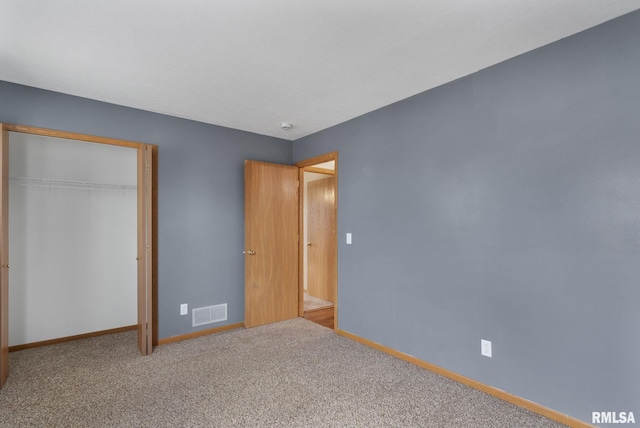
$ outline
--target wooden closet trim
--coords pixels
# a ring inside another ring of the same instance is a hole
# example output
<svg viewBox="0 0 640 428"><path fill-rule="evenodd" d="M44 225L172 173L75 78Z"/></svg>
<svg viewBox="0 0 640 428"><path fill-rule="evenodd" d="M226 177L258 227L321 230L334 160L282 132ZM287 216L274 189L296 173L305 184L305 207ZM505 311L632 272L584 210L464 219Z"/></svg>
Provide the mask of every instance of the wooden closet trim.
<svg viewBox="0 0 640 428"><path fill-rule="evenodd" d="M87 142L105 144L126 147L139 149L145 145L145 143L136 142L105 137L95 136L87 134L83 134L64 131L54 130L29 126L13 124L5 124L4 127L7 131L38 135Z"/></svg>

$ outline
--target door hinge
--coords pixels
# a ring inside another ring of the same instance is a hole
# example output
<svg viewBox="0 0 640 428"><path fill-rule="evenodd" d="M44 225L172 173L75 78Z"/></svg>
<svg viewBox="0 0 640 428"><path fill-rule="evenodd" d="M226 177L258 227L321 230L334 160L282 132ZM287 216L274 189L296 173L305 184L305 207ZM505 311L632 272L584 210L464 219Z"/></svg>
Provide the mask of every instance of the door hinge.
<svg viewBox="0 0 640 428"><path fill-rule="evenodd" d="M149 171L150 169L150 165L148 164L146 164L146 170Z"/></svg>
<svg viewBox="0 0 640 428"><path fill-rule="evenodd" d="M150 252L150 247L148 244L146 247L146 251L149 252Z"/></svg>

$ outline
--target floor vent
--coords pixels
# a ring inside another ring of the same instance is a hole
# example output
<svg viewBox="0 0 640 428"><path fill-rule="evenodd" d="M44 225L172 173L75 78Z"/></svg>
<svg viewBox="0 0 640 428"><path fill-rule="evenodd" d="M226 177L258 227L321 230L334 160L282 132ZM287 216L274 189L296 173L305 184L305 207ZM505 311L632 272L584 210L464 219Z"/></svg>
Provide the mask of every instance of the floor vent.
<svg viewBox="0 0 640 428"><path fill-rule="evenodd" d="M219 322L227 320L227 303L223 304L205 307L197 308L192 309L192 327Z"/></svg>

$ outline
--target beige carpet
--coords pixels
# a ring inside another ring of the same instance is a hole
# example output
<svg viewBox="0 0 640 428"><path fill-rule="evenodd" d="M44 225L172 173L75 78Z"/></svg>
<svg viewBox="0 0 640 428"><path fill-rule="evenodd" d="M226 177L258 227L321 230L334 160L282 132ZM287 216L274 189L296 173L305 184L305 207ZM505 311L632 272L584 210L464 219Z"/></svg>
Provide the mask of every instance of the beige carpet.
<svg viewBox="0 0 640 428"><path fill-rule="evenodd" d="M333 303L310 295L305 291L304 294L304 309L305 311L318 309L333 306Z"/></svg>
<svg viewBox="0 0 640 428"><path fill-rule="evenodd" d="M233 331L161 346L149 357L139 357L135 344L135 331L10 353L11 373L6 385L0 392L0 427L398 427L559 427L556 423L480 392L339 336L331 330L302 319L296 319L253 329Z"/></svg>

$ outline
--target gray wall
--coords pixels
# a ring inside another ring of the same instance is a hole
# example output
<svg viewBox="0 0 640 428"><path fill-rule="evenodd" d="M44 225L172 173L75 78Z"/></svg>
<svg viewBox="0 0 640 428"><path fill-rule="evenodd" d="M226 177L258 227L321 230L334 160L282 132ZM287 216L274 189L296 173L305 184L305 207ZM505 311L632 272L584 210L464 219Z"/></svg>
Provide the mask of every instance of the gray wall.
<svg viewBox="0 0 640 428"><path fill-rule="evenodd" d="M244 317L244 260L242 255L244 237L243 160L250 159L291 164L292 144L287 141L142 111L4 82L0 82L0 122L13 123L144 142L159 145L158 187L159 207L158 219L159 271L158 275L159 337L163 338L227 324L242 322ZM190 308L228 302L228 322L191 328L191 316L179 316L179 303L188 303Z"/></svg>
<svg viewBox="0 0 640 428"><path fill-rule="evenodd" d="M339 150L339 328L589 422L593 411L631 411L640 414L640 196L640 11L295 142L293 147L294 161ZM493 341L493 359L480 356L480 338ZM353 245L345 245L345 232L353 232Z"/></svg>

